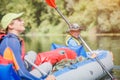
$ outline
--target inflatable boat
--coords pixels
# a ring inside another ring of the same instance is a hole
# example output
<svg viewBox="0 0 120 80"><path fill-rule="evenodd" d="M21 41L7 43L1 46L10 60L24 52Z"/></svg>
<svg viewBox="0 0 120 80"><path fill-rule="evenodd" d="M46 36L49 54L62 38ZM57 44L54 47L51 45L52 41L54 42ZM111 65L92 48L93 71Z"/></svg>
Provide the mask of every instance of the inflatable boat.
<svg viewBox="0 0 120 80"><path fill-rule="evenodd" d="M76 48L70 48L70 49L74 50L76 53L79 59L80 55L83 55L85 58L86 56L86 59L81 61L75 61L74 64L71 60L70 63L70 65L65 65L68 63L65 63L63 67L56 69L58 70L54 70L50 73L56 77L56 80L98 80L108 74L104 71L104 70L96 60L96 59L91 58L89 57L90 53L91 52L84 52L84 50L82 46L80 46ZM108 71L111 71L114 65L113 62L113 58L111 52L106 50L94 50L93 52L97 54L97 57L99 60L104 66ZM0 75L3 75L1 76L0 76L0 80L20 80L20 76L17 75L13 69L11 64L7 65L0 65ZM52 44L51 49L52 49L49 54L53 53L54 50L55 51L61 51L61 48L63 52L63 47L64 48L68 48L70 47L68 47L61 45L56 44ZM54 67L59 65L56 64ZM48 55L48 52L44 52L47 53ZM63 54L62 57L64 58ZM64 49L65 50L67 49ZM57 52L54 52L55 53Z"/></svg>
<svg viewBox="0 0 120 80"><path fill-rule="evenodd" d="M97 59L88 58L90 59L83 60L85 61L80 61L76 63L69 66L70 67L65 67L57 71L53 72L53 76L54 75L56 76L56 80L98 80L108 74L104 71L104 70L96 60ZM108 71L111 71L113 67L114 63L113 65L113 58L111 52L106 50L94 50L96 51L92 51L95 52L97 55L97 57L99 60L104 66ZM51 48L52 50L55 49L62 47L67 47L65 46L56 44L52 44ZM85 56L89 56L90 53L88 52L86 52L87 55ZM77 49L72 49L76 51L77 51L78 47Z"/></svg>

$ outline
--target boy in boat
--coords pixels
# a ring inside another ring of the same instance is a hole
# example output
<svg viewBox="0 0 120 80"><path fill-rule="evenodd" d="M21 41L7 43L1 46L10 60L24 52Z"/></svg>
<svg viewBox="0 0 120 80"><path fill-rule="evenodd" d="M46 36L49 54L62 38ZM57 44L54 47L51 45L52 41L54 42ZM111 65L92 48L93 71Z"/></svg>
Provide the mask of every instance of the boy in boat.
<svg viewBox="0 0 120 80"><path fill-rule="evenodd" d="M87 58L87 55L85 50L82 44L79 39L79 37L81 30L85 29L83 27L78 25L79 24L73 23L75 24L71 24L70 28L67 32L68 34L66 38L66 46L70 47L74 47L81 46L82 48L81 52L82 51L81 53L80 53L76 51L77 55L81 58L78 58L81 60ZM93 53L90 57L91 58L95 58L96 56L97 55Z"/></svg>
<svg viewBox="0 0 120 80"><path fill-rule="evenodd" d="M42 80L44 79L40 76L37 76L37 73L39 71L36 72L37 69L33 69L33 70L29 72L26 68L24 64L24 59L25 53L23 44L21 38L19 37L21 33L25 30L24 23L24 22L20 17L24 14L22 13L9 13L4 16L3 17L1 21L2 26L5 31L6 31L6 35L4 36L2 42L1 40L0 49L0 54L1 56L9 61L12 61L14 68L21 78L25 80ZM49 72L52 67L51 63L47 62L45 63L44 63L40 65L42 70L42 66L46 68L46 69L50 69L46 72ZM48 75L50 76L47 76L46 80L55 80L55 77L52 75ZM38 74L41 74L40 71Z"/></svg>

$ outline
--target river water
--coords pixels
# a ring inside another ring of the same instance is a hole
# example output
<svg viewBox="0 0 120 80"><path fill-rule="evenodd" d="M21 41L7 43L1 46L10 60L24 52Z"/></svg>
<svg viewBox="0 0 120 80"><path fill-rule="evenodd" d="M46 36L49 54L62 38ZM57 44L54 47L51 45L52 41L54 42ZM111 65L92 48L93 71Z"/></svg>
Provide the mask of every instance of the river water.
<svg viewBox="0 0 120 80"><path fill-rule="evenodd" d="M92 36L88 37L83 37L83 38L85 41L89 46L92 50L96 50L98 49L103 50L101 49L106 50L112 51L114 58L114 63L115 67L114 67L112 72L111 74L117 78L119 80L120 80L120 36L95 36L91 37ZM37 52L38 54L38 52L42 52L49 51L50 49L51 42L52 43L63 44L61 45L65 44L65 36L57 36L53 35L51 36L32 36L24 37L25 41L26 49L26 51L33 50ZM101 80L110 80L109 76L106 76L106 77Z"/></svg>

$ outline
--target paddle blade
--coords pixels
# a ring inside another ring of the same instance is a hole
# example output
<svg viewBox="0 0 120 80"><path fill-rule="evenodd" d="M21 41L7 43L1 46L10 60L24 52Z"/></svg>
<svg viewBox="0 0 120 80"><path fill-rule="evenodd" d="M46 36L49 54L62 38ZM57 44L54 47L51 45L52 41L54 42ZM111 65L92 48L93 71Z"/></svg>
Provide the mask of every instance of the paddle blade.
<svg viewBox="0 0 120 80"><path fill-rule="evenodd" d="M56 8L55 0L45 0L48 5L54 8Z"/></svg>

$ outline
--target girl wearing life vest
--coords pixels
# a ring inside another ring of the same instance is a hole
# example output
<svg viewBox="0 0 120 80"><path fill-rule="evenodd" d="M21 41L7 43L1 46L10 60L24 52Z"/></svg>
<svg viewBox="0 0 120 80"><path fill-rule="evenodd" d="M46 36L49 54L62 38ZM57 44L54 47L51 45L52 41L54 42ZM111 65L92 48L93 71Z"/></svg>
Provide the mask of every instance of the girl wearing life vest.
<svg viewBox="0 0 120 80"><path fill-rule="evenodd" d="M0 54L3 58L7 60L12 61L14 67L16 71L22 79L27 80L43 80L43 79L40 75L38 78L38 76L36 77L37 72L36 74L32 73L32 71L33 73L35 69L33 69L33 70L29 72L26 68L24 64L24 54L25 52L23 48L22 50L22 45L23 45L19 36L25 29L24 25L24 21L20 18L23 14L24 13L9 13L4 16L3 17L1 21L2 26L5 31L6 31L6 35L3 38L0 44ZM52 68L51 63L44 63L39 66L46 66L46 69L50 67ZM45 79L48 80L55 80L55 77L51 75L50 75Z"/></svg>

